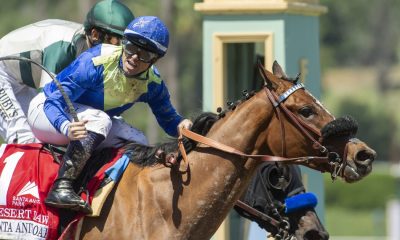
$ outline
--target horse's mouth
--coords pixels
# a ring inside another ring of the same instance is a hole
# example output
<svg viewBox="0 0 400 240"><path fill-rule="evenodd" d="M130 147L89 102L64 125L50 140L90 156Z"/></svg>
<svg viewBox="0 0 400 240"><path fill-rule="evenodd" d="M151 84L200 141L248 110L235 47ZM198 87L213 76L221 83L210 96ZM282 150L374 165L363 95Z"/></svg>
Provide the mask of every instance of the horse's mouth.
<svg viewBox="0 0 400 240"><path fill-rule="evenodd" d="M355 138L350 139L350 143L348 146L349 154L347 155L345 167L343 170L341 177L348 183L352 183L360 180L369 174L372 170L372 165L377 155L375 151L367 146L366 144Z"/></svg>
<svg viewBox="0 0 400 240"><path fill-rule="evenodd" d="M345 167L344 171L343 176L346 182L351 183L349 182L354 182L359 180L363 177L358 173L357 173L356 169L355 169L349 165Z"/></svg>
<svg viewBox="0 0 400 240"><path fill-rule="evenodd" d="M346 182L351 183L355 182L360 180L369 174L372 170L372 164L368 164L370 165L363 165L359 167L350 165L346 165L346 166L343 172L343 176L342 176Z"/></svg>

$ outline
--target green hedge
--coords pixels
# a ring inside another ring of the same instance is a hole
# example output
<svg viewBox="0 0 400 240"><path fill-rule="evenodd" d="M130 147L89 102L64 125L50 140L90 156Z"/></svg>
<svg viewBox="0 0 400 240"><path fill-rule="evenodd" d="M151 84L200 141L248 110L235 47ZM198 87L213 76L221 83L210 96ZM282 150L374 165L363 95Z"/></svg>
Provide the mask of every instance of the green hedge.
<svg viewBox="0 0 400 240"><path fill-rule="evenodd" d="M359 210L353 210L336 207L331 208L327 208L325 215L325 226L327 230L332 237L331 239L335 239L334 235L335 236L358 236L357 240L358 239L363 239L359 236L366 236L370 237L369 240L373 236L386 236L386 219L384 215L386 211L382 210L373 210L375 211L367 210L363 211ZM376 240L381 239L385 239L383 238L376 238ZM351 239L350 237L345 239Z"/></svg>
<svg viewBox="0 0 400 240"><path fill-rule="evenodd" d="M332 182L328 174L324 174L325 186L325 193L326 207L338 207L356 210L363 210L384 209L388 200L395 198L397 193L400 191L400 180L396 180L394 177L387 174L377 173L372 172L370 175L358 182L350 184L339 180Z"/></svg>

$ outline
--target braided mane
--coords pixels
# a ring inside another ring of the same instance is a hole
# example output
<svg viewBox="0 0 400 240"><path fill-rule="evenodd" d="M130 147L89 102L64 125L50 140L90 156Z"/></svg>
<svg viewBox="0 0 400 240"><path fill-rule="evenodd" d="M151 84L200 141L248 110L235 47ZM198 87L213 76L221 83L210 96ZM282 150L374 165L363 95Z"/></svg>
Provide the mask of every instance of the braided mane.
<svg viewBox="0 0 400 240"><path fill-rule="evenodd" d="M164 160L156 158L156 152L160 149L167 153L172 152L176 152L178 148L178 142L176 138L173 138L166 142L158 144L154 146L149 146L136 143L132 142L126 144L123 148L125 150L125 154L129 157L131 162L139 165L143 167L150 166L164 162ZM193 122L192 131L202 135L206 134L212 126L218 119L216 114L208 112L206 112L199 115ZM194 147L195 147L197 143L184 137L183 143L188 154Z"/></svg>

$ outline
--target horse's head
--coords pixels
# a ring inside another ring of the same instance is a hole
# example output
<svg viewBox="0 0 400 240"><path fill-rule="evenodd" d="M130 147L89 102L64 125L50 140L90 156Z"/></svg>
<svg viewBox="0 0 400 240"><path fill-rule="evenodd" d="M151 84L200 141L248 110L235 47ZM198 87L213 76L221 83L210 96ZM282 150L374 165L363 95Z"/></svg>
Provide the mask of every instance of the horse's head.
<svg viewBox="0 0 400 240"><path fill-rule="evenodd" d="M247 190L241 198L242 203L240 202L235 206L235 210L242 216L258 223L258 225L272 235L275 239L308 240L327 240L330 236L320 221L314 209L317 203L317 198L312 193L304 193L305 189L301 179L301 175L300 168L296 165L285 165L279 166L275 164L263 163L258 169ZM248 205L255 210L246 208L243 203ZM267 214L264 216L259 213Z"/></svg>
<svg viewBox="0 0 400 240"><path fill-rule="evenodd" d="M284 227L289 226L286 232L272 225L264 224L263 228L264 228L276 239L304 240L329 240L329 234L326 230L313 208L304 208L288 214L282 213L281 212L281 216L288 221L281 225Z"/></svg>
<svg viewBox="0 0 400 240"><path fill-rule="evenodd" d="M272 226L267 226L267 230L277 239L306 240L325 240L329 239L329 235L316 213L314 208L317 203L317 198L312 193L304 193L305 189L301 180L301 175L299 167L295 165L287 165L281 167L273 166L269 166L269 171L266 188L270 195L281 217L288 222L288 228L286 232L281 227L280 229ZM281 182L282 174L289 176L283 178L287 179L287 186L282 186ZM287 170L282 172L282 169L286 169ZM270 210L271 214L274 211Z"/></svg>
<svg viewBox="0 0 400 240"><path fill-rule="evenodd" d="M266 92L269 99L275 108L275 117L271 122L268 128L269 132L265 143L273 155L278 155L287 157L310 156L319 156L324 158L309 158L299 163L323 172L330 172L333 177L339 176L348 182L352 182L360 180L370 172L372 168L372 163L376 155L375 151L370 148L363 142L354 138L358 128L355 120L348 116L336 119L311 93L304 89L302 84L297 83L297 79L289 79L277 62L275 60L272 73L259 66L264 79Z"/></svg>
<svg viewBox="0 0 400 240"><path fill-rule="evenodd" d="M289 219L293 220L296 224L295 226L294 235L296 240L325 240L329 239L329 235L320 221L314 209L305 209L288 215Z"/></svg>

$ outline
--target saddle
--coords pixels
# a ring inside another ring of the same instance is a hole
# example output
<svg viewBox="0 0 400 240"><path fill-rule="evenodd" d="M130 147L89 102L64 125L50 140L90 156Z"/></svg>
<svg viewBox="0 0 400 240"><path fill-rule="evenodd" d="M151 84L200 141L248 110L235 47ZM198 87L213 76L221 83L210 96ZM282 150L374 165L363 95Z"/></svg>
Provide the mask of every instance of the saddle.
<svg viewBox="0 0 400 240"><path fill-rule="evenodd" d="M44 146L41 144L9 144L0 146L0 221L3 225L0 229L0 239L40 239L44 240L63 239L72 239L63 237L65 232L61 234L62 229L72 229L73 227L65 227L72 219L72 224L83 218L83 214L48 207L43 203L53 182L56 177L59 166L57 162L61 160L62 150L56 149L49 149L49 146ZM129 158L117 149L113 149L104 159L109 160L106 162L90 161L95 165L87 166L90 174L80 176L79 181L84 182L87 189L81 193L82 199L87 199L92 204L94 211L92 216L98 216L105 199L125 169L129 162Z"/></svg>

